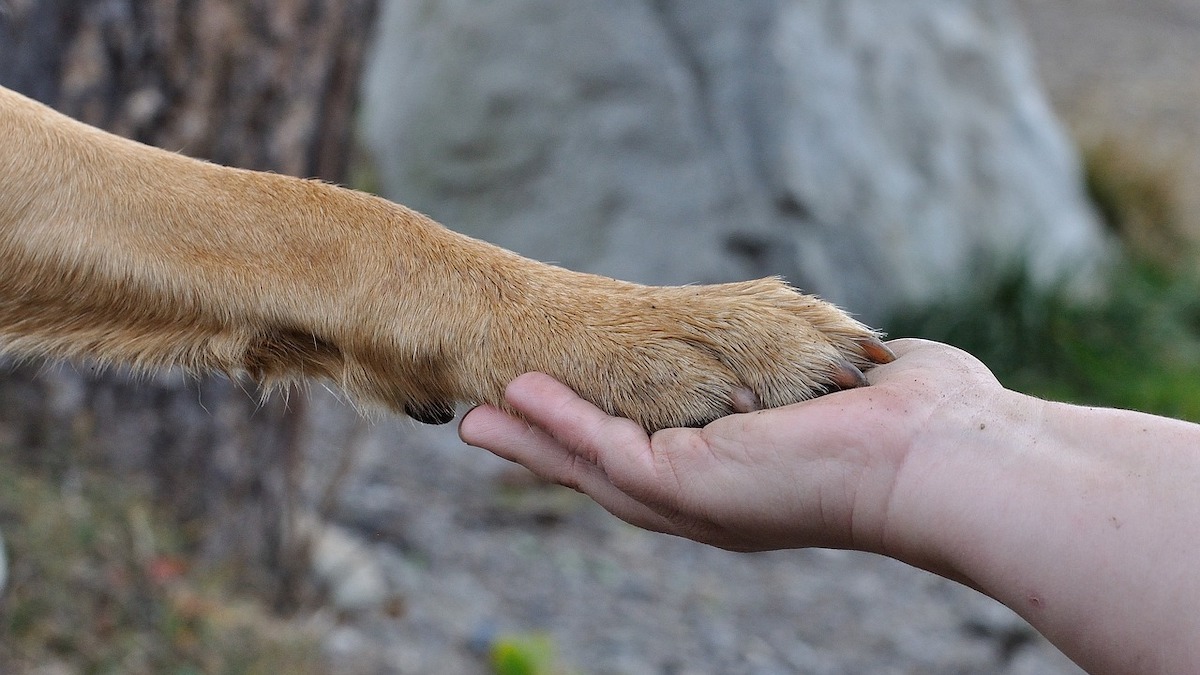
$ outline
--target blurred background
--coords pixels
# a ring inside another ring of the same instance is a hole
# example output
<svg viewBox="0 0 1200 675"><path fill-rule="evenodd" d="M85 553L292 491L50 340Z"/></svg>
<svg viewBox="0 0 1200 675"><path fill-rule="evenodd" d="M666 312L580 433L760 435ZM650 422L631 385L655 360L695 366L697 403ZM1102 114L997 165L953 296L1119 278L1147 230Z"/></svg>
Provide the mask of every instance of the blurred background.
<svg viewBox="0 0 1200 675"><path fill-rule="evenodd" d="M716 282L778 273L898 337L916 335L950 342L977 354L1011 387L1041 396L1138 409L1200 421L1200 295L1194 248L1200 228L1200 10L1191 0L1027 0L974 3L957 0L620 0L604 3L569 0L9 0L0 11L0 83L127 137L227 164L325 178L404 202L461 231L567 267L652 283ZM320 385L260 403L253 383L100 373L87 364L7 363L0 378L0 579L0 671L18 673L441 673L688 675L710 673L1079 673L1013 613L970 590L888 560L839 550L732 554L624 526L585 499L459 443L452 431L390 418L365 423Z"/></svg>

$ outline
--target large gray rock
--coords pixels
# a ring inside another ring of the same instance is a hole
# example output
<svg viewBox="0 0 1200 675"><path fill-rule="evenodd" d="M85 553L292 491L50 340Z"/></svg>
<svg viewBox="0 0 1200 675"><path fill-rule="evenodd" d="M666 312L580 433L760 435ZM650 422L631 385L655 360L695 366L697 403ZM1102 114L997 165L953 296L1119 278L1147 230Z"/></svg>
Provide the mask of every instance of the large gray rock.
<svg viewBox="0 0 1200 675"><path fill-rule="evenodd" d="M1082 193L1077 160L1038 85L1022 35L1009 2L970 3L959 0L612 0L600 3L583 0L393 0L386 3L365 89L365 137L378 162L387 196L429 213L453 228L564 266L653 283L712 282L776 273L876 321L901 303L927 299L970 280L982 262L998 268L1023 261L1037 280L1068 278L1104 256L1105 241Z"/></svg>

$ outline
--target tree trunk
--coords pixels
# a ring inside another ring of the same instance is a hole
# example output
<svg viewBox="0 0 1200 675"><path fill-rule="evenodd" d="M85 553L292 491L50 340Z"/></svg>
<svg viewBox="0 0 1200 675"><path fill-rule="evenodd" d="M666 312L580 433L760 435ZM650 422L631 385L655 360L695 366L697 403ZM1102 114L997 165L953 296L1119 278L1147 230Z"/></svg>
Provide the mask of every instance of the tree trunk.
<svg viewBox="0 0 1200 675"><path fill-rule="evenodd" d="M353 115L366 38L374 21L376 0L9 0L0 15L0 82L84 121L143 142L229 165L339 181L346 173ZM158 493L194 534L204 559L249 563L247 570L269 571L256 580L283 598L294 590L299 556L290 529L303 428L304 397L296 393L263 403L247 384L217 378L194 381L168 376L134 382L118 373L107 375L85 367L59 369L27 364L9 369L0 380L0 438L30 461L62 473L76 470L80 463L100 459L125 470L148 470Z"/></svg>

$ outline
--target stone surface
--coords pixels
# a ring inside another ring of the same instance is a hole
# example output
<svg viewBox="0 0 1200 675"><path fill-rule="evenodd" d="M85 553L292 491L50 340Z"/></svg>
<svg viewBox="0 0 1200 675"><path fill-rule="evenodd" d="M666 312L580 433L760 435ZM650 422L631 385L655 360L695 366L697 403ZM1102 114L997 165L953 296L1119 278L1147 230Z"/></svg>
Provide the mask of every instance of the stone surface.
<svg viewBox="0 0 1200 675"><path fill-rule="evenodd" d="M331 606L345 612L377 610L384 606L392 596L382 565L369 546L353 533L336 525L323 523L311 516L301 520L301 526L310 541L309 552L311 569L319 588L325 591Z"/></svg>
<svg viewBox="0 0 1200 675"><path fill-rule="evenodd" d="M846 551L810 550L740 555L627 526L574 491L514 479L512 465L479 450L463 448L452 430L390 419L374 426L333 510L339 530L360 542L355 548L372 556L402 612L357 611L351 620L352 632L329 634L326 646L332 672L486 675L488 646L498 640L535 634L548 637L566 671L583 675L630 674L873 674L1082 675L1080 671L1009 610L964 587L885 558ZM530 498L554 494L576 503L548 519L528 510ZM309 469L320 484L336 457L317 455Z"/></svg>
<svg viewBox="0 0 1200 675"><path fill-rule="evenodd" d="M930 298L971 278L981 264L1001 268L1023 258L1037 279L1068 277L1104 256L1104 240L1082 193L1076 155L1046 103L1010 3L749 0L732 4L715 0L506 0L484 3L461 0L386 2L365 88L364 136L379 165L387 196L429 213L452 227L543 260L651 283L711 282L776 273L876 321L903 302Z"/></svg>
<svg viewBox="0 0 1200 675"><path fill-rule="evenodd" d="M779 272L873 320L907 300L918 300L967 282L982 260L996 267L1023 256L1041 278L1069 273L1106 253L1102 235L1082 195L1075 154L1045 102L1009 3L742 0L614 0L602 4L576 0L396 0L386 4L365 91L364 130L388 195L463 231L568 267L656 283L708 282ZM498 636L546 632L570 669L588 673L1080 673L1010 611L971 591L880 557L818 550L740 556L625 526L587 502L544 508L543 488L514 486L500 460L461 447L451 432L390 422L375 429L334 514L341 526L376 544L389 585L406 599L403 617L358 617L365 652L391 672L488 672L479 646Z"/></svg>

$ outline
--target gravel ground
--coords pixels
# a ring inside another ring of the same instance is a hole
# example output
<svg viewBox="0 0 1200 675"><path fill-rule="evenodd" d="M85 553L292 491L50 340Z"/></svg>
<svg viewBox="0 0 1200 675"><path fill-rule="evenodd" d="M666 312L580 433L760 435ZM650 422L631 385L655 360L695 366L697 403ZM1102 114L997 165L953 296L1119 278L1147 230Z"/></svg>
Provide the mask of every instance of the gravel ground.
<svg viewBox="0 0 1200 675"><path fill-rule="evenodd" d="M486 673L485 647L500 636L546 633L569 672L582 674L687 675L714 673L901 673L1064 674L1081 672L1007 609L970 590L887 559L849 552L813 550L746 555L729 553L628 527L575 493L538 484L520 470L458 442L451 429L432 429L390 419L372 429L340 493L336 532L351 544L353 564L366 571L364 585L339 616L328 615L326 650L340 673ZM1020 0L1052 100L1084 144L1115 139L1139 149L1147 163L1170 168L1184 187L1200 177L1200 5L1191 0ZM338 447L351 431L345 412L326 412L327 447ZM1180 188L1185 220L1200 234L1200 192ZM318 454L311 468L316 484L334 473L335 456Z"/></svg>
<svg viewBox="0 0 1200 675"><path fill-rule="evenodd" d="M843 551L812 550L757 554L734 554L629 527L575 492L538 483L523 470L460 443L451 429L419 427L403 421L383 421L372 431L344 487L336 521L361 544L359 564L376 567L383 586L364 595L383 601L343 615L325 644L340 673L486 673L485 646L500 636L533 633L549 634L564 665L578 674L693 675L710 673L921 674L960 673L1064 674L1080 672L1009 610L968 589L884 558ZM320 428L333 430L330 447L346 435L339 420L323 420ZM312 467L314 476L330 476L333 457L319 457Z"/></svg>

